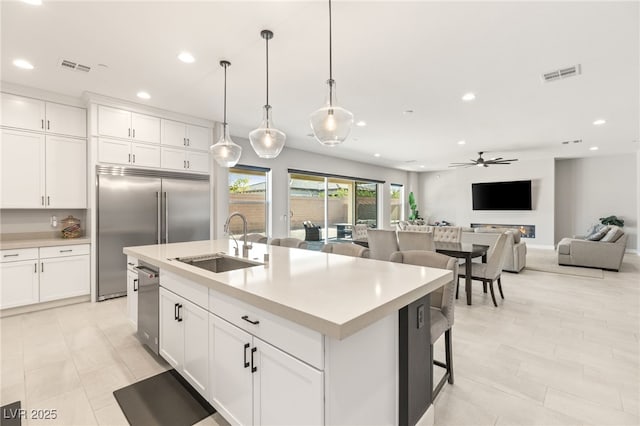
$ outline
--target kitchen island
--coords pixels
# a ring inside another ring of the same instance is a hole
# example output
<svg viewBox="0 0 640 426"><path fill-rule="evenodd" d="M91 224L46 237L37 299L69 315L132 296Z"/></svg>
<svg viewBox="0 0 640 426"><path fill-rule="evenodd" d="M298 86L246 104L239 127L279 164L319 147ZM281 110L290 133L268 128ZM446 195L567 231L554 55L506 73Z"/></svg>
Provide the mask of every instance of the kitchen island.
<svg viewBox="0 0 640 426"><path fill-rule="evenodd" d="M226 239L124 248L124 253L158 267L160 271L160 354L194 386L231 424L414 424L432 421L429 328L429 294L452 279L451 271L385 262L254 243L248 258L252 265L241 269L215 273L175 259L221 253L233 258L235 243Z"/></svg>

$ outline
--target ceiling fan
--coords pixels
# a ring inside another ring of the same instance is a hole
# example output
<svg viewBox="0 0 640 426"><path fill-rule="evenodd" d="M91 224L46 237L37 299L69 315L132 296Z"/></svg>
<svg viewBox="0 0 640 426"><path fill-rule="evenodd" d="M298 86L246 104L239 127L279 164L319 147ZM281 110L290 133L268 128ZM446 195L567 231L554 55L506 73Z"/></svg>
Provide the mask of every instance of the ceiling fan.
<svg viewBox="0 0 640 426"><path fill-rule="evenodd" d="M473 159L466 163L451 163L450 167L467 167L472 166L485 167L489 167L489 165L507 165L512 163L510 162L519 161L516 159L504 159L501 157L489 159L485 160L482 156L485 152L478 152L479 156L478 159L474 160Z"/></svg>

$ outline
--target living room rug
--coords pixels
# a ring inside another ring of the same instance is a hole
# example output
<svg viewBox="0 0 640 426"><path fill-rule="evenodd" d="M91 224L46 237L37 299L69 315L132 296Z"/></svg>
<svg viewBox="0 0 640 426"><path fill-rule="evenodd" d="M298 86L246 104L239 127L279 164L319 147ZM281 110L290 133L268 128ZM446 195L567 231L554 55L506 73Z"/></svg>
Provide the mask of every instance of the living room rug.
<svg viewBox="0 0 640 426"><path fill-rule="evenodd" d="M537 249L527 248L526 263L526 269L552 273L593 278L604 279L604 273L602 269L558 265L557 260L557 253L553 250Z"/></svg>
<svg viewBox="0 0 640 426"><path fill-rule="evenodd" d="M173 369L112 392L131 426L145 426L149 425L168 426L190 426L215 413L215 409L192 387Z"/></svg>

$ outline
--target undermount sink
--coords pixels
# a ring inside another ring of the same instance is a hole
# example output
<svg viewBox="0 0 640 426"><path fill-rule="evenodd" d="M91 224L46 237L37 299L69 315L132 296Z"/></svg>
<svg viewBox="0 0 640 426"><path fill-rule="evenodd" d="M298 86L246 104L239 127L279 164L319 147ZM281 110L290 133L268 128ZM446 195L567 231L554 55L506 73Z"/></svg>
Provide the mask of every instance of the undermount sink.
<svg viewBox="0 0 640 426"><path fill-rule="evenodd" d="M208 255L189 257L175 258L175 260L197 267L216 273L224 272L262 265L262 263L241 259L220 254L213 254Z"/></svg>

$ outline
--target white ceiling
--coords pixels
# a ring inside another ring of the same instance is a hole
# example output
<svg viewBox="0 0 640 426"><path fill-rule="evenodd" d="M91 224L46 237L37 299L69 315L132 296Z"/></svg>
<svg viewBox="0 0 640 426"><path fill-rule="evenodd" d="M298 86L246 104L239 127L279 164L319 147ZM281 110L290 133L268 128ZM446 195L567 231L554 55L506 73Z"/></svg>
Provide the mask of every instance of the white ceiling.
<svg viewBox="0 0 640 426"><path fill-rule="evenodd" d="M228 71L228 118L232 135L245 137L260 121L265 89L263 28L271 29L276 35L270 43L270 98L276 125L288 134L287 146L401 169L421 171L446 168L449 162L460 162L477 157L477 151L490 151L485 157L501 156L510 158L581 157L638 151L640 132L639 2L462 2L334 1L333 8L334 44L334 77L337 82L339 103L368 125L354 128L347 142L335 149L322 146L309 136L308 115L324 103L328 64L328 14L326 1L111 2L62 2L45 0L42 6L3 1L1 5L1 80L75 96L89 91L217 121L222 121L223 70L217 63L226 58L233 64ZM583 75L550 83L541 82L541 73L581 63ZM62 58L93 66L89 75L60 68L58 62ZM189 50L196 58L195 64L183 64L175 58L181 50ZM36 68L30 71L20 70L11 64L15 58L28 59ZM153 98L144 102L135 97L139 89L149 92ZM473 91L477 97L474 102L462 102L461 95ZM602 118L608 120L604 126L593 126L592 121ZM561 141L582 139L584 143L563 145Z"/></svg>

